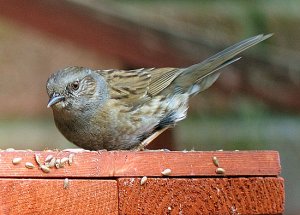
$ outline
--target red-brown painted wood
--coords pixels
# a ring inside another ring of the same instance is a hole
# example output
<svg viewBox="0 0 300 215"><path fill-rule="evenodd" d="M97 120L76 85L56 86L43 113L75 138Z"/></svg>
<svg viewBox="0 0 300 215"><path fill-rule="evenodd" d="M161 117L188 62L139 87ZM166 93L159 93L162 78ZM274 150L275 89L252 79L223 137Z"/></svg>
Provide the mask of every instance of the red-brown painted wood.
<svg viewBox="0 0 300 215"><path fill-rule="evenodd" d="M45 214L76 214L80 215L111 214L118 214L118 197L117 182L114 180L76 180L70 179L68 188L64 190L64 179L6 179L0 178L0 214L6 215Z"/></svg>
<svg viewBox="0 0 300 215"><path fill-rule="evenodd" d="M284 209L284 187L283 180L280 176L280 165L278 152L272 151L244 151L174 152L150 151L132 152L128 151L92 152L88 151L75 153L72 165L67 164L61 169L52 168L49 173L44 173L38 166L35 159L35 154L39 157L42 163L49 154L57 158L64 158L74 153L63 151L44 151L40 152L24 151L0 151L0 214L52 214L282 214ZM217 174L212 157L217 157L220 167L225 170L225 174ZM35 165L34 169L29 169L24 166L27 161ZM167 176L160 173L167 168L171 169L171 173ZM12 160L17 157L22 158L21 162L13 165ZM69 178L69 187L64 189L64 178ZM148 176L147 181L141 186L141 176Z"/></svg>
<svg viewBox="0 0 300 215"><path fill-rule="evenodd" d="M185 178L175 179L149 178L144 185L140 185L140 179L132 178L122 178L118 180L119 194L119 208L120 214L204 214L218 214L222 215L231 214L282 214L284 209L284 187L282 178L270 177L254 177L244 178Z"/></svg>
<svg viewBox="0 0 300 215"><path fill-rule="evenodd" d="M225 176L278 176L280 173L280 164L278 152L274 151L233 151L183 152L173 151L169 152L155 151L148 151L134 152L126 151L94 152L85 152L75 153L73 164L57 169L53 167L49 173L43 173L34 160L35 154L41 157L42 162L50 153L57 158L69 157L70 152L56 151L58 152L49 152L13 151L15 152L0 151L0 177L33 177L37 178L80 177L85 178L116 177L155 176L160 177L163 170L167 168L171 169L170 177L187 176L219 176L216 173L216 167L213 163L212 158L214 155L218 158L220 166L225 170ZM28 169L24 166L26 162L31 162L36 165L34 169ZM21 163L13 166L12 161L16 157L22 157Z"/></svg>

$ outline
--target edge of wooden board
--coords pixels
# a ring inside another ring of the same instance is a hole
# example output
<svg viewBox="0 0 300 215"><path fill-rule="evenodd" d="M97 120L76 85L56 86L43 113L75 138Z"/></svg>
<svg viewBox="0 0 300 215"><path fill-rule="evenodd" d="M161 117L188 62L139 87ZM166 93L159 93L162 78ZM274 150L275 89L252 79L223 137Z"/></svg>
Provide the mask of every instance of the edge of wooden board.
<svg viewBox="0 0 300 215"><path fill-rule="evenodd" d="M117 177L131 177L148 176L163 177L162 172L166 169L170 169L169 177L199 177L212 176L216 177L233 176L278 176L281 170L279 154L277 151L188 151L184 152L178 151L141 151L137 152L127 151L85 151L81 152L57 151L26 151L16 150L14 151L0 151L0 177L26 177L49 178L53 177L57 178L61 177L86 178ZM58 159L67 158L74 153L73 162L70 166L67 161L63 168L51 168L49 173L44 173L35 160L35 156L38 156L43 163L48 155L52 155ZM13 165L12 160L17 157L23 159L19 164ZM35 165L33 169L29 169L25 167L25 162L30 162ZM222 172L217 173L217 168L223 168L224 174ZM213 156L217 159L219 166L213 160Z"/></svg>

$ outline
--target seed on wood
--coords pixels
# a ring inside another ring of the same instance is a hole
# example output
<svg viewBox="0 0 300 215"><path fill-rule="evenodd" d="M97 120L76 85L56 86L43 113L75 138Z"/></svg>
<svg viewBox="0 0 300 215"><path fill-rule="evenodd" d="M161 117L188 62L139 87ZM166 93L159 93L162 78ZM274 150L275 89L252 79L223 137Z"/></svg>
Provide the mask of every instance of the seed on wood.
<svg viewBox="0 0 300 215"><path fill-rule="evenodd" d="M45 165L41 165L40 167L43 172L48 173L50 172L50 168Z"/></svg>
<svg viewBox="0 0 300 215"><path fill-rule="evenodd" d="M53 157L48 164L48 167L51 168L55 166L56 162L56 158L54 157Z"/></svg>
<svg viewBox="0 0 300 215"><path fill-rule="evenodd" d="M36 163L40 166L42 165L42 163L40 159L39 155L35 154L35 159Z"/></svg>
<svg viewBox="0 0 300 215"><path fill-rule="evenodd" d="M213 162L216 167L219 167L219 162L217 157L215 156L212 157Z"/></svg>
<svg viewBox="0 0 300 215"><path fill-rule="evenodd" d="M140 185L144 185L145 184L147 180L147 176L143 176L140 182Z"/></svg>
<svg viewBox="0 0 300 215"><path fill-rule="evenodd" d="M29 169L33 169L34 167L34 165L30 162L26 162L25 165L25 167Z"/></svg>
<svg viewBox="0 0 300 215"><path fill-rule="evenodd" d="M216 169L216 173L219 174L225 174L225 170L224 169L219 167L219 168Z"/></svg>
<svg viewBox="0 0 300 215"><path fill-rule="evenodd" d="M55 166L57 169L61 167L60 164L60 159L56 159L55 164Z"/></svg>
<svg viewBox="0 0 300 215"><path fill-rule="evenodd" d="M18 157L14 158L13 158L12 162L14 165L19 164L22 160L22 158Z"/></svg>
<svg viewBox="0 0 300 215"><path fill-rule="evenodd" d="M64 189L67 189L69 186L69 180L70 179L66 178L65 177L63 185Z"/></svg>
<svg viewBox="0 0 300 215"><path fill-rule="evenodd" d="M13 148L8 148L4 151L8 152L12 152L16 150Z"/></svg>
<svg viewBox="0 0 300 215"><path fill-rule="evenodd" d="M63 157L60 162L61 167L63 167L68 161L68 157Z"/></svg>
<svg viewBox="0 0 300 215"><path fill-rule="evenodd" d="M47 149L43 150L46 152L53 152L53 150Z"/></svg>
<svg viewBox="0 0 300 215"><path fill-rule="evenodd" d="M171 169L168 168L164 170L160 173L165 176L169 176L171 173Z"/></svg>
<svg viewBox="0 0 300 215"><path fill-rule="evenodd" d="M68 161L69 165L73 165L71 164L73 163L75 154L70 154L68 158Z"/></svg>
<svg viewBox="0 0 300 215"><path fill-rule="evenodd" d="M68 161L68 157L62 157L64 158L60 159L59 168L61 168L65 166L65 165Z"/></svg>
<svg viewBox="0 0 300 215"><path fill-rule="evenodd" d="M45 160L45 162L50 162L52 160L53 156L54 155L48 155Z"/></svg>
<svg viewBox="0 0 300 215"><path fill-rule="evenodd" d="M168 209L170 211L173 209L169 206Z"/></svg>

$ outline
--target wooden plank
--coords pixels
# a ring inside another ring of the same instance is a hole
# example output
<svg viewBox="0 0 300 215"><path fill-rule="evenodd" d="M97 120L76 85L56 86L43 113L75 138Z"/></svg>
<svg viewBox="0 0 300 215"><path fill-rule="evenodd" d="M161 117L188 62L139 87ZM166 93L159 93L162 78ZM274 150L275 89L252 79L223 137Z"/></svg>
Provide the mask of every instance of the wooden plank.
<svg viewBox="0 0 300 215"><path fill-rule="evenodd" d="M87 215L102 214L118 214L118 201L117 182L114 180L69 180L69 187L64 190L63 183L64 179L6 179L0 178L0 214L8 214L12 215L27 214L83 214Z"/></svg>
<svg viewBox="0 0 300 215"><path fill-rule="evenodd" d="M175 179L149 178L144 185L140 186L140 179L132 178L122 178L118 179L119 195L119 208L120 214L223 214L279 214L283 213L284 207L284 186L282 178L266 177L252 177L248 178L188 178Z"/></svg>
<svg viewBox="0 0 300 215"><path fill-rule="evenodd" d="M221 176L216 173L216 167L213 163L212 158L214 155L218 158L220 167L225 168L225 176L278 176L281 170L278 151L235 151L183 152L173 151L169 152L157 151L143 151L139 152L121 151L97 151L80 152L75 154L74 161L71 166L67 165L60 169L52 168L50 173L44 173L37 165L34 158L36 153L42 161L50 154L58 158L68 157L72 153L63 151L51 152L44 151L40 152L24 151L16 151L10 152L4 151L0 151L0 177L42 177L50 178L67 177L81 177L88 178L111 177L121 177L126 176L130 177L139 176L153 176L162 177L161 172L168 167L172 170L170 177L183 176ZM35 164L35 169L27 169L24 162L31 162ZM22 158L21 164L13 165L12 161L16 157Z"/></svg>

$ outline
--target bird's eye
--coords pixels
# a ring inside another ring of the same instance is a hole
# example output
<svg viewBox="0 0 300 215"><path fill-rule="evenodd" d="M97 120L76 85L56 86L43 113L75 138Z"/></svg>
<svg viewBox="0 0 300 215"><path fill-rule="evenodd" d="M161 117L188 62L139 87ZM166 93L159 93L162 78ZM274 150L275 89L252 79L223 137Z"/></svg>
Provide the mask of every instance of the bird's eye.
<svg viewBox="0 0 300 215"><path fill-rule="evenodd" d="M78 90L79 88L79 83L80 82L76 81L70 84L70 88L74 91Z"/></svg>

